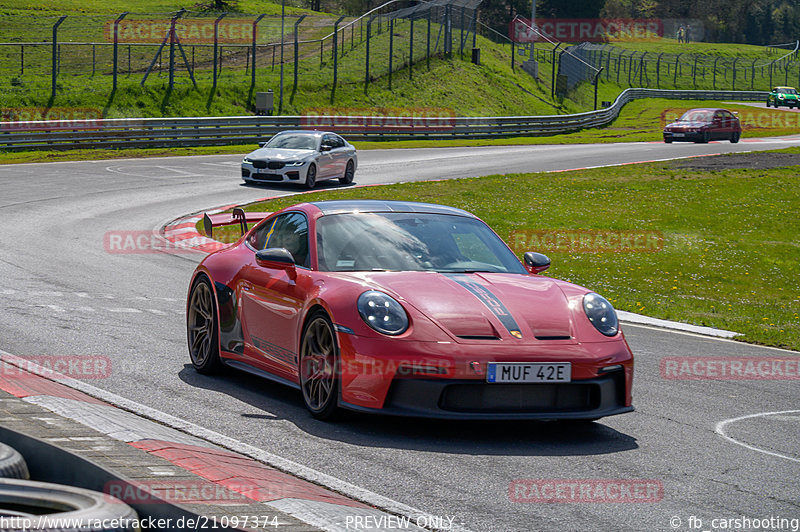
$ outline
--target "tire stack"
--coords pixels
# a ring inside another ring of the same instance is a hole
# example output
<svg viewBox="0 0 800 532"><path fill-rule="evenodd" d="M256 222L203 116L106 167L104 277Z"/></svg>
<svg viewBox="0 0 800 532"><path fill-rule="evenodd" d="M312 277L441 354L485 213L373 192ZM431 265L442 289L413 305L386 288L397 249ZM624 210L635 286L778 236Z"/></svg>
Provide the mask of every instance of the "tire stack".
<svg viewBox="0 0 800 532"><path fill-rule="evenodd" d="M12 532L26 530L54 532L119 532L138 531L138 516L130 506L106 494L81 488L29 480L29 472L26 462L19 452L7 445L0 443L0 532Z"/></svg>

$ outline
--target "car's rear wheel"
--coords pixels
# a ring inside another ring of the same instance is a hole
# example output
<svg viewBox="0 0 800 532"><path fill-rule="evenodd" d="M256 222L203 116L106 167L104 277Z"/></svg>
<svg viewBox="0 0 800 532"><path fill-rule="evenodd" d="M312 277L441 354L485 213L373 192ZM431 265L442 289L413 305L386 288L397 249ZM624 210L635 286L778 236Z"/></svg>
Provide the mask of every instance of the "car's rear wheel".
<svg viewBox="0 0 800 532"><path fill-rule="evenodd" d="M736 132L731 135L730 140L731 143L738 143L740 138L740 133Z"/></svg>
<svg viewBox="0 0 800 532"><path fill-rule="evenodd" d="M324 311L317 311L309 319L304 330L300 353L300 366L299 371L301 388L304 402L311 414L317 419L328 420L334 418L338 412L338 399L340 382L338 372L338 349L332 323Z"/></svg>
<svg viewBox="0 0 800 532"><path fill-rule="evenodd" d="M344 175L339 179L340 184L346 185L352 183L354 176L354 162L351 160L349 160L346 167Z"/></svg>
<svg viewBox="0 0 800 532"><path fill-rule="evenodd" d="M222 369L222 365L219 354L218 327L216 308L213 291L209 279L204 275L198 277L190 294L187 316L187 334L190 357L193 366L200 374L216 374Z"/></svg>
<svg viewBox="0 0 800 532"><path fill-rule="evenodd" d="M316 180L317 168L315 164L311 163L307 171L305 183L305 187L309 189L313 189L316 184Z"/></svg>

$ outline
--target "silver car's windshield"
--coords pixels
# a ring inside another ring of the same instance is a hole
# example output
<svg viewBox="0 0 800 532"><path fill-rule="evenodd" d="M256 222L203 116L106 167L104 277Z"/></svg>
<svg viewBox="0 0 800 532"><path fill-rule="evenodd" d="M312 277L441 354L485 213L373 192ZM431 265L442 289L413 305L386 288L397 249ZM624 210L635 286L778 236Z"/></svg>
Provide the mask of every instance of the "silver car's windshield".
<svg viewBox="0 0 800 532"><path fill-rule="evenodd" d="M288 149L309 150L315 150L317 146L317 138L315 135L301 134L283 134L274 137L264 146L268 148Z"/></svg>
<svg viewBox="0 0 800 532"><path fill-rule="evenodd" d="M318 263L320 271L409 271L526 273L520 262L502 241L482 222L477 219L454 215L409 213L352 213L323 216L317 222Z"/></svg>

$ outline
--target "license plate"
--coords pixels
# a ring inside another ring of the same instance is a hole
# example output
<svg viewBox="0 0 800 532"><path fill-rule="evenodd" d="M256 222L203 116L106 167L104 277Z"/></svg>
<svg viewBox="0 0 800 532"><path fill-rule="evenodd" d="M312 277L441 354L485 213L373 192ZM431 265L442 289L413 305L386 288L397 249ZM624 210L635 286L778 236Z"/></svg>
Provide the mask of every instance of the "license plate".
<svg viewBox="0 0 800 532"><path fill-rule="evenodd" d="M492 383L530 383L553 382L571 382L571 363L488 363L487 382Z"/></svg>
<svg viewBox="0 0 800 532"><path fill-rule="evenodd" d="M673 136L676 137L683 137L686 135L683 133L673 133Z"/></svg>

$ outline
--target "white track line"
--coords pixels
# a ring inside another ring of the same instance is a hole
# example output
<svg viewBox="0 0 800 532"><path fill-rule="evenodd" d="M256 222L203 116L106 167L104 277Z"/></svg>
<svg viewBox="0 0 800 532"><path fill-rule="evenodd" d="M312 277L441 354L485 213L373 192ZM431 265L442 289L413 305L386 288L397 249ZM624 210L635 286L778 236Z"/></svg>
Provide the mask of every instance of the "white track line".
<svg viewBox="0 0 800 532"><path fill-rule="evenodd" d="M725 439L733 443L754 451L768 455L800 463L800 459L769 451L762 449L756 447L737 440L729 436L725 432L725 427L736 422L748 419L773 415L793 413L800 413L800 410L785 410L787 411L767 412L747 415L718 422L715 428L716 433Z"/></svg>

